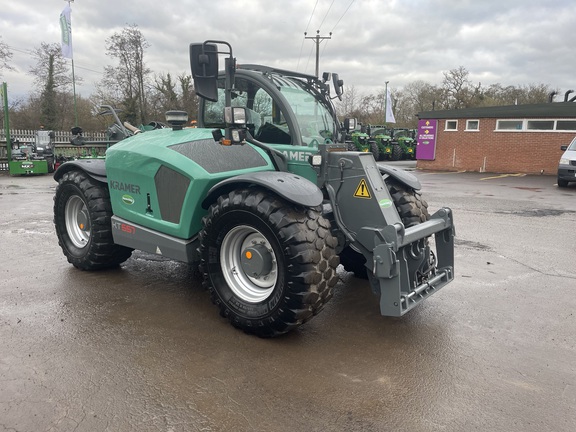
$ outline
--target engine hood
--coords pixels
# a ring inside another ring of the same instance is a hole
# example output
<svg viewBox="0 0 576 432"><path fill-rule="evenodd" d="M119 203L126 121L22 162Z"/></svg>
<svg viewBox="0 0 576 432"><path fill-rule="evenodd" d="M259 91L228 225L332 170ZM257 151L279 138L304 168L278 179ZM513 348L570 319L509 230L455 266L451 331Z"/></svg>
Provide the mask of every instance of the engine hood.
<svg viewBox="0 0 576 432"><path fill-rule="evenodd" d="M106 173L114 215L129 221L180 238L187 239L196 234L201 227L201 219L206 211L200 204L212 186L225 179L253 172L275 170L273 165L264 151L249 144L229 146L224 146L214 140L210 129L192 128L183 130L161 129L142 133L121 141L108 149L106 153Z"/></svg>

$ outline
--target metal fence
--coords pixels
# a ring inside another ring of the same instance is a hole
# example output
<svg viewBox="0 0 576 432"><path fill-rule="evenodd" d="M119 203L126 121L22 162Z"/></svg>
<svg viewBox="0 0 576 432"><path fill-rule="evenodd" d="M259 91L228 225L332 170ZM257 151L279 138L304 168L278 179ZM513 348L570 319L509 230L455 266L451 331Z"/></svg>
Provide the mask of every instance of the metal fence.
<svg viewBox="0 0 576 432"><path fill-rule="evenodd" d="M109 145L108 139L106 133L102 132L84 132L83 136L86 141L90 142L90 144L79 146L72 145L70 141L72 134L68 131L54 131L54 135L55 147L54 152L56 156L62 156L65 158L70 158L96 156L103 156ZM10 132L11 139L17 139L22 143L28 143L35 142L36 130L11 129ZM0 129L0 171L8 171L7 149L6 142L7 144L5 129Z"/></svg>
<svg viewBox="0 0 576 432"><path fill-rule="evenodd" d="M37 130L10 129L10 137L13 139L18 139L22 142L34 142ZM71 135L70 131L53 131L55 135L55 142L58 144L69 144L70 142ZM107 141L106 133L102 132L84 132L83 135L87 141ZM6 144L6 134L4 129L0 129L0 142Z"/></svg>

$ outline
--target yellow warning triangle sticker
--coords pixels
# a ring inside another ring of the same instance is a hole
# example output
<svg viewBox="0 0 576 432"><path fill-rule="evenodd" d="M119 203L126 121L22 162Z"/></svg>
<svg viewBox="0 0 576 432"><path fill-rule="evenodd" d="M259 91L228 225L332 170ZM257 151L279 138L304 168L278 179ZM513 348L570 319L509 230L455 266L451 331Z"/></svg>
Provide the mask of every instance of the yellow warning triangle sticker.
<svg viewBox="0 0 576 432"><path fill-rule="evenodd" d="M366 179L362 179L359 184L354 194L354 197L361 198L365 198L370 199L371 197L367 184L365 180Z"/></svg>

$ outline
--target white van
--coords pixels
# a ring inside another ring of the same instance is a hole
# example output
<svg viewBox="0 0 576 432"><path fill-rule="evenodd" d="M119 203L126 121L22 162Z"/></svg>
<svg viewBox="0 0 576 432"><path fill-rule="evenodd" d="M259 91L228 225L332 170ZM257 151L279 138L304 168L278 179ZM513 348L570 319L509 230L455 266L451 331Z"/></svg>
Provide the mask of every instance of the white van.
<svg viewBox="0 0 576 432"><path fill-rule="evenodd" d="M569 182L576 182L576 136L568 146L561 146L561 148L564 152L559 162L557 183L559 187L567 187Z"/></svg>

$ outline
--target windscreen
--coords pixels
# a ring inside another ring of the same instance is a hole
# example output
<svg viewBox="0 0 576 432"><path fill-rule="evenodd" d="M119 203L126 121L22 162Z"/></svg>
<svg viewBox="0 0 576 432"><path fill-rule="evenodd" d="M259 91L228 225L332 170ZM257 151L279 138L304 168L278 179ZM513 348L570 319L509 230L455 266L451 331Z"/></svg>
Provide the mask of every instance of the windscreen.
<svg viewBox="0 0 576 432"><path fill-rule="evenodd" d="M330 111L319 94L314 94L314 90L301 81L296 79L288 79L275 77L275 81L278 85L281 92L285 97L296 116L299 124L303 142L308 145L316 145L328 138L332 140L336 139L335 123Z"/></svg>

